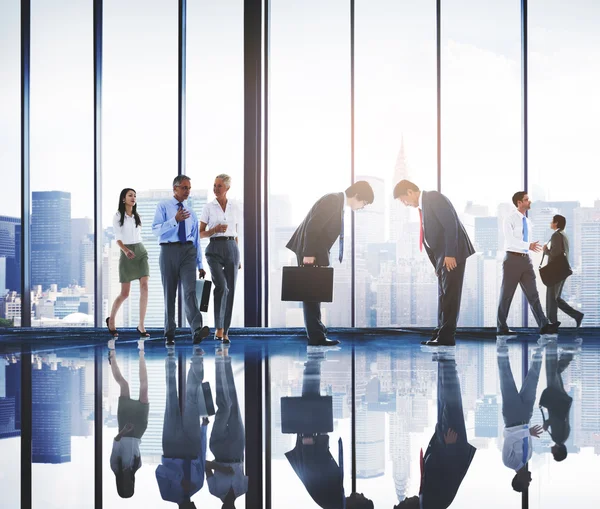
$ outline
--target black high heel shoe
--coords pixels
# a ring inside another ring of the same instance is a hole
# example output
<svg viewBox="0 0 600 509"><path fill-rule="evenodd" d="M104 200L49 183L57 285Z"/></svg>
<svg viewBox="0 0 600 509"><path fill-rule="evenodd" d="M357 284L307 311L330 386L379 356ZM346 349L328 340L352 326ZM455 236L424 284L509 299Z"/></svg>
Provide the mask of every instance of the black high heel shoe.
<svg viewBox="0 0 600 509"><path fill-rule="evenodd" d="M109 332L113 338L117 338L118 336L118 331L115 329L111 330L109 325L110 317L106 318L106 324Z"/></svg>
<svg viewBox="0 0 600 509"><path fill-rule="evenodd" d="M138 326L136 329L136 330L140 336L140 337L144 337L146 338L150 337L150 335L147 331L141 332Z"/></svg>

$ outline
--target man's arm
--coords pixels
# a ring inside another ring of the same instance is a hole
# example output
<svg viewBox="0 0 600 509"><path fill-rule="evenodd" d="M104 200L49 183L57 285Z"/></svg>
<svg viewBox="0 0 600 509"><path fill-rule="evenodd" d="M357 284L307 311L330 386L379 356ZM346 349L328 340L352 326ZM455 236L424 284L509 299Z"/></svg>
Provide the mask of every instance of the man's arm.
<svg viewBox="0 0 600 509"><path fill-rule="evenodd" d="M442 226L444 231L445 251L445 257L456 257L458 249L458 220L456 212L448 199L440 193L429 193L427 196L431 210Z"/></svg>
<svg viewBox="0 0 600 509"><path fill-rule="evenodd" d="M317 207L313 210L311 215L308 219L305 230L303 250L302 256L316 256L319 247L318 242L319 235L323 228L331 219L336 213L340 212L338 198L334 193L321 199Z"/></svg>
<svg viewBox="0 0 600 509"><path fill-rule="evenodd" d="M196 249L196 261L198 270L204 272L203 268L202 251L200 243L199 230L198 226L199 226L198 220L196 215L192 210L192 217L193 221L192 232L191 232L195 249Z"/></svg>
<svg viewBox="0 0 600 509"><path fill-rule="evenodd" d="M152 231L155 236L159 238L164 234L169 232L178 227L178 223L174 215L171 219L166 217L166 209L163 203L159 203L157 206L154 218L152 227Z"/></svg>

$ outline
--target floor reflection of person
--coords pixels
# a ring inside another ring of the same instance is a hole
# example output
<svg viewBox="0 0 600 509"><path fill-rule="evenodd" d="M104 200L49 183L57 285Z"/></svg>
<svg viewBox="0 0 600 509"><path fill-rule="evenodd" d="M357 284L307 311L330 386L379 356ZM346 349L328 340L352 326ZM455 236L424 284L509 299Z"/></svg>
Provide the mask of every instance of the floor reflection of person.
<svg viewBox="0 0 600 509"><path fill-rule="evenodd" d="M518 492L522 492L528 489L532 479L531 474L527 467L527 462L531 459L533 451L532 437L539 437L543 430L541 426L534 426L530 428L529 424L532 417L541 367L543 347L537 345L533 352L532 362L521 388L521 391L517 390L508 355L508 348L503 340L499 339L497 343L497 359L499 371L502 399L502 413L505 426L502 457L504 465L516 472L512 482L513 489Z"/></svg>
<svg viewBox="0 0 600 509"><path fill-rule="evenodd" d="M468 443L460 389L460 384L453 352L440 352L434 358L438 363L438 408L436 429L424 454L421 450L421 483L419 496L410 497L400 502L394 509L425 508L446 508L451 505L470 466L476 451L475 447Z"/></svg>
<svg viewBox="0 0 600 509"><path fill-rule="evenodd" d="M115 472L117 491L120 497L129 498L133 496L135 487L135 474L142 464L140 450L141 439L148 425L149 406L148 391L148 378L144 350L144 340L138 340L139 362L139 373L140 387L138 400L131 399L129 384L121 373L117 361L115 346L115 340L111 339L108 343L109 353L109 361L113 377L121 389L118 402L117 416L119 432L114 438L110 460L111 469Z"/></svg>
<svg viewBox="0 0 600 509"><path fill-rule="evenodd" d="M174 353L174 347L169 348L165 362L167 391L162 440L163 452L161 463L156 470L156 477L163 500L177 503L179 507L190 508L196 507L190 498L201 489L204 483L206 452L206 431L209 421L206 415L206 404L202 387L204 373L203 358L203 350L195 346L187 379L183 416L180 408L177 393L177 365Z"/></svg>
<svg viewBox="0 0 600 509"><path fill-rule="evenodd" d="M543 429L548 431L555 444L550 448L555 461L563 461L567 456L567 448L565 444L570 434L569 413L573 399L566 393L561 375L567 368L574 357L574 352L565 349L561 353L559 359L557 342L553 340L548 343L546 351L546 366L547 388L542 392L539 404L543 419ZM548 416L544 414L543 407L547 408Z"/></svg>
<svg viewBox="0 0 600 509"><path fill-rule="evenodd" d="M343 482L343 452L342 439L338 440L338 463L330 453L329 436L325 430L333 428L333 423L323 421L332 420L332 411L322 412L323 403L332 405L332 399L320 396L321 365L326 353L309 351L303 373L302 396L298 398L287 398L293 405L282 407L282 420L296 422L297 439L295 447L285 455L297 475L314 501L323 509L373 509L373 503L362 494L352 493L349 497L345 497ZM322 419L323 415L327 415L329 419Z"/></svg>
<svg viewBox="0 0 600 509"><path fill-rule="evenodd" d="M210 438L209 447L214 456L214 461L206 461L206 474L208 486L210 493L222 501L224 509L235 509L235 499L248 492L248 478L244 473L245 430L239 406L233 373L231 359L228 353L229 348L225 346L217 350L216 363L216 398L217 410Z"/></svg>

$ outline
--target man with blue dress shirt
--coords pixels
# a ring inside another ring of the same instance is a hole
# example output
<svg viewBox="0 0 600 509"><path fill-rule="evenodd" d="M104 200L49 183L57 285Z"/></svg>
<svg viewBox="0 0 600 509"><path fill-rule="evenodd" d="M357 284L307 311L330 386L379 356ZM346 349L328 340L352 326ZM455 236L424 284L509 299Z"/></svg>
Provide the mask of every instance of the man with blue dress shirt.
<svg viewBox="0 0 600 509"><path fill-rule="evenodd" d="M516 208L506 217L503 229L506 253L503 263L503 276L497 316L497 334L506 335L512 333L507 324L507 319L514 294L518 285L520 285L528 301L533 314L542 334L552 334L557 332L560 322L550 323L543 311L536 285L536 278L528 251L540 252L542 248L539 241L531 241L532 226L525 213L531 208L531 202L528 195L525 191L519 191L513 195L512 200Z"/></svg>
<svg viewBox="0 0 600 509"><path fill-rule="evenodd" d="M165 302L165 336L167 346L173 345L176 331L175 309L176 291L181 280L186 317L193 332L193 340L196 345L209 335L209 328L203 325L203 321L196 297L196 282L195 271L197 266L200 278L204 278L206 273L203 268L202 255L199 237L198 219L193 210L187 207L187 202L191 189L191 179L184 175L178 175L173 182L173 197L160 202L157 207L152 228L154 234L158 237L161 248L159 261Z"/></svg>
<svg viewBox="0 0 600 509"><path fill-rule="evenodd" d="M499 371L502 400L502 413L505 426L504 431L504 441L502 455L504 465L516 472L511 484L515 491L520 492L527 490L531 481L531 474L528 469L527 465L532 456L533 448L532 437L539 437L543 430L541 426L529 426L532 417L541 367L543 346L536 346L533 351L532 361L520 391L517 390L508 355L508 348L504 338L497 338L497 359Z"/></svg>

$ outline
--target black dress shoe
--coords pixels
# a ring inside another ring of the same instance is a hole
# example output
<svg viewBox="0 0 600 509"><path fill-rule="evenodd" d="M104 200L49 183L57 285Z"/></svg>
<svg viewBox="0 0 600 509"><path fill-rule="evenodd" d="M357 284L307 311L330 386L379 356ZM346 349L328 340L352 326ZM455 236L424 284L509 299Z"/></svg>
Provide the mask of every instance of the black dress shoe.
<svg viewBox="0 0 600 509"><path fill-rule="evenodd" d="M425 341L422 341L421 344L427 346L435 346L433 347L442 346L455 346L455 341L453 340L442 340L441 341L439 337L437 338Z"/></svg>
<svg viewBox="0 0 600 509"><path fill-rule="evenodd" d="M201 343L201 341L209 335L209 330L208 326L204 326L200 328L195 330L193 338L193 344L196 345Z"/></svg>
<svg viewBox="0 0 600 509"><path fill-rule="evenodd" d="M166 337L165 335L165 346L169 347L170 346L175 346L175 337L171 335L167 335Z"/></svg>
<svg viewBox="0 0 600 509"><path fill-rule="evenodd" d="M516 333L516 332L510 329L506 328L507 329L503 329L497 330L496 334L499 335L515 335Z"/></svg>
<svg viewBox="0 0 600 509"><path fill-rule="evenodd" d="M558 321L553 323L548 323L541 328L540 331L541 334L556 334L561 323L561 322Z"/></svg>
<svg viewBox="0 0 600 509"><path fill-rule="evenodd" d="M330 340L326 338L323 339L319 341L309 341L308 346L334 346L340 344L340 341L336 340Z"/></svg>

